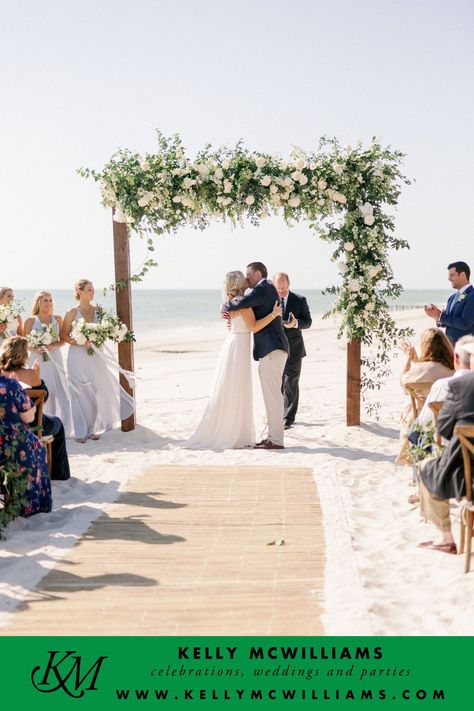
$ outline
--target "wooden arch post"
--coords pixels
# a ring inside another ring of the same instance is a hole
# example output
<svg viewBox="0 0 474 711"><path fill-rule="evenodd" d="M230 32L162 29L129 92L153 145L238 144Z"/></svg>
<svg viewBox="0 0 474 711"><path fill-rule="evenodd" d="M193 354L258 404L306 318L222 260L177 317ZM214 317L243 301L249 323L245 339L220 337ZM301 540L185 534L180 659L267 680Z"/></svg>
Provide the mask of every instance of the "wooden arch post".
<svg viewBox="0 0 474 711"><path fill-rule="evenodd" d="M348 342L347 347L347 380L346 403L346 422L347 426L360 425L361 383L361 340L356 338Z"/></svg>
<svg viewBox="0 0 474 711"><path fill-rule="evenodd" d="M121 321L127 325L129 329L133 331L132 314L132 304L130 278L130 257L127 224L113 221L114 260L115 266L115 283L122 281L126 283L126 287L120 288L116 287L116 306L117 314ZM118 348L119 363L121 368L134 372L134 355L133 342L128 343L119 343ZM127 418L122 420L121 429L125 432L135 429L135 412ZM121 373L119 377L121 385L132 397L135 393Z"/></svg>

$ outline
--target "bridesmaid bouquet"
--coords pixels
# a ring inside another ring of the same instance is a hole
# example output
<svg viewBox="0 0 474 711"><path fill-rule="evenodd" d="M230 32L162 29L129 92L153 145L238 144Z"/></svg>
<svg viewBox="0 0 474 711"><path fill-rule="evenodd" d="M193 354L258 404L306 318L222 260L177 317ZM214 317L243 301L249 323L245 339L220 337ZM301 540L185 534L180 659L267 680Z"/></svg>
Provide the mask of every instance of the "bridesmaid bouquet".
<svg viewBox="0 0 474 711"><path fill-rule="evenodd" d="M16 315L13 311L14 311L12 304L8 305L0 304L0 324L7 324L7 326L15 321Z"/></svg>
<svg viewBox="0 0 474 711"><path fill-rule="evenodd" d="M97 348L101 348L107 340L111 340L116 343L135 341L135 335L120 320L116 315L111 312L106 312L99 307L97 310L98 321L93 323L88 323L82 318L73 322L70 337L75 340L77 344L82 345L89 341ZM86 352L90 355L94 355L94 348L88 347Z"/></svg>
<svg viewBox="0 0 474 711"><path fill-rule="evenodd" d="M41 331L33 328L27 336L28 344L31 350L47 347L48 346L57 340L57 335L53 324L48 325L44 324L42 327ZM45 362L50 360L48 353L44 350L42 353L42 360Z"/></svg>

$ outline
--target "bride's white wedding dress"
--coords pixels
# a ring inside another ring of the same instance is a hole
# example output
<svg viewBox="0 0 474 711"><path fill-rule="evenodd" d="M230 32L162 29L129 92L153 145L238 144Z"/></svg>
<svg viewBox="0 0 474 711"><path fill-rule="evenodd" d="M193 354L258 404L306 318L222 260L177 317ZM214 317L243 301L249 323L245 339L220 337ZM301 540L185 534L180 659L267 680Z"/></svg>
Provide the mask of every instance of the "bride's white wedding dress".
<svg viewBox="0 0 474 711"><path fill-rule="evenodd" d="M231 321L231 328L225 340L219 356L209 401L199 426L190 439L186 442L186 446L209 449L244 448L255 443L255 433L253 409L251 361L251 334L242 316L236 315Z"/></svg>

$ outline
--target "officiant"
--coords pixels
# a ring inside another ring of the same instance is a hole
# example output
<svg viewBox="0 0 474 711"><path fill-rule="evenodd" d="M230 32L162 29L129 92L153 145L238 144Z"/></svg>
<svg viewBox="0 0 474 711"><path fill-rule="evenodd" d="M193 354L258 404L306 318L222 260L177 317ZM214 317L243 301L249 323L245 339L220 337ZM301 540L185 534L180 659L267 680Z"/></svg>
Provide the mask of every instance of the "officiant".
<svg viewBox="0 0 474 711"><path fill-rule="evenodd" d="M312 321L310 310L305 297L290 291L290 280L288 274L281 272L274 274L273 283L277 290L280 297L283 313L283 323L290 347L290 353L284 369L282 385L282 390L284 397L284 413L285 429L289 429L294 424L299 402L299 382L303 358L306 354L302 331L311 327Z"/></svg>
<svg viewBox="0 0 474 711"><path fill-rule="evenodd" d="M436 321L438 326L445 327L447 335L454 344L462 337L468 335L474 335L474 288L470 282L470 268L464 261L457 261L448 265L448 278L455 293L451 295L443 312L433 304L425 305L425 313Z"/></svg>

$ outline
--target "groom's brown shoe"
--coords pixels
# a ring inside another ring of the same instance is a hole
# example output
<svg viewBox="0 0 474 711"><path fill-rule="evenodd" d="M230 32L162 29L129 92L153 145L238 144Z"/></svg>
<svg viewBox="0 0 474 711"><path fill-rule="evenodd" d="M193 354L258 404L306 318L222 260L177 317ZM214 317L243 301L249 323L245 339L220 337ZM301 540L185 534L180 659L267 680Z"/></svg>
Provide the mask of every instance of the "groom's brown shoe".
<svg viewBox="0 0 474 711"><path fill-rule="evenodd" d="M284 449L284 447L285 446L274 443L269 440L266 441L260 445L256 445L256 448L261 449L276 449L281 450L279 449Z"/></svg>
<svg viewBox="0 0 474 711"><path fill-rule="evenodd" d="M258 448L261 447L268 442L268 439L265 438L259 442L255 443L254 448Z"/></svg>

